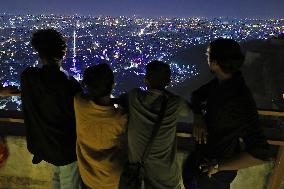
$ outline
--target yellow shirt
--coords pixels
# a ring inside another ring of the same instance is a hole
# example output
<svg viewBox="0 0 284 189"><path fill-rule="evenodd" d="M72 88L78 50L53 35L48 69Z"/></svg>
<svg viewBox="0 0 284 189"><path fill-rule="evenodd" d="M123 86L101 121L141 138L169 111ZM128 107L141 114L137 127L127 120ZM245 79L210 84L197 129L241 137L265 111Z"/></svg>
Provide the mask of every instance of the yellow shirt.
<svg viewBox="0 0 284 189"><path fill-rule="evenodd" d="M127 120L127 115L122 113L121 110L111 106L100 106L94 103L93 101L85 99L80 95L76 95L74 102L75 113L76 117L77 143L77 154L79 170L83 181L89 187L93 189L117 189L118 187L120 175L125 161L127 159L126 148L122 149L121 140L121 135L124 133Z"/></svg>

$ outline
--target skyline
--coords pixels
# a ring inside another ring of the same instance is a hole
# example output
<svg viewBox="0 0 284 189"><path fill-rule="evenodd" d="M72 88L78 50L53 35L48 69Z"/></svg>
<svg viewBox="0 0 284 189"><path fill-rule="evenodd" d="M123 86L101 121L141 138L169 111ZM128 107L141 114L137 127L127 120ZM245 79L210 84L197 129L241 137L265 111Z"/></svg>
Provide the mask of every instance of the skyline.
<svg viewBox="0 0 284 189"><path fill-rule="evenodd" d="M83 72L88 66L101 63L108 63L114 71L118 83L112 95L116 96L134 87L140 86L145 89L143 82L143 77L145 74L145 65L149 62L155 60L160 60L169 64L172 71L172 80L170 87L175 88L188 82L196 77L205 73L204 66L207 66L205 53L207 44L211 41L218 38L230 38L240 42L255 40L265 40L284 33L284 19L254 20L256 19L206 19L194 18L170 19L158 18L154 19L121 17L111 18L110 17L88 18L83 16L29 15L24 16L20 15L0 15L1 42L0 55L0 73L1 71L0 80L3 86L11 85L20 87L20 74L27 67L34 67L41 66L37 55L34 51L30 42L32 33L36 30L48 27L56 29L63 34L66 39L68 47L65 58L62 63L62 67L68 75L72 76L79 81L81 81ZM20 98L12 97L0 99L0 109L14 109L20 110L21 104ZM184 54L193 47L197 47L190 56Z"/></svg>
<svg viewBox="0 0 284 189"><path fill-rule="evenodd" d="M106 16L127 16L148 17L201 17L214 18L219 17L242 18L260 18L264 19L271 18L284 18L284 1L280 0L272 0L268 2L265 0L252 0L248 1L242 0L237 1L227 0L212 0L209 2L205 0L179 0L178 2L171 0L157 0L153 1L149 0L140 1L120 0L122 1L106 0L102 2L89 0L73 1L63 0L59 1L53 0L29 0L25 1L19 0L5 0L0 7L0 13L17 14L46 14L69 15L73 15L75 14L87 16L97 16L101 15Z"/></svg>

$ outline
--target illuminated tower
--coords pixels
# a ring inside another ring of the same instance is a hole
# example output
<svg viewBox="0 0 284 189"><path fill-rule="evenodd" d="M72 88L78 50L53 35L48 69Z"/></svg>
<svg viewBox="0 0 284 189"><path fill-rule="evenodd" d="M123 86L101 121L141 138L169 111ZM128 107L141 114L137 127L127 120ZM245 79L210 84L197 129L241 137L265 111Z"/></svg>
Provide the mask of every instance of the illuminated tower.
<svg viewBox="0 0 284 189"><path fill-rule="evenodd" d="M73 35L73 69L74 67L76 71L76 64L75 66L76 60L76 30L74 30Z"/></svg>
<svg viewBox="0 0 284 189"><path fill-rule="evenodd" d="M78 80L82 80L82 76L80 74L81 71L79 70L77 70L76 65L76 40L77 35L76 34L76 27L73 32L73 56L72 61L73 63L71 69L70 67L70 72L71 70L74 74L73 77ZM76 26L78 26L78 21L77 24Z"/></svg>

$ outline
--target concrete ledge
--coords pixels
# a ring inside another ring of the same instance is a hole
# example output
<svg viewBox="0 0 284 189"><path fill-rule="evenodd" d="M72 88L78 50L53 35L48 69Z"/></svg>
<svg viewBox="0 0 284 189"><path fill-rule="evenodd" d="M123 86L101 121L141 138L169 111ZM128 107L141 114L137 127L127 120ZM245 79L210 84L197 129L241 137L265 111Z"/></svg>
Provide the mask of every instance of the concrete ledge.
<svg viewBox="0 0 284 189"><path fill-rule="evenodd" d="M0 189L8 188L11 189L15 188L16 189L50 189L51 187L52 170L51 166L47 163L43 162L37 165L32 164L32 155L28 151L26 145L26 141L24 137L18 137L12 136L14 137L7 137L7 142L9 150L9 156L7 161L4 166L0 170Z"/></svg>
<svg viewBox="0 0 284 189"><path fill-rule="evenodd" d="M12 137L7 137L7 141L10 155L6 163L0 170L0 189L51 189L52 169L49 163L42 162L37 165L32 164L32 155L27 151L26 146L26 142L25 137L21 137L11 136ZM266 187L267 181L273 167L273 162L271 162L266 164L245 169L238 172L238 175L232 184L230 189L265 189ZM181 167L183 162L186 158L188 153L179 152L178 155L178 160ZM284 183L283 183L280 189L284 189Z"/></svg>

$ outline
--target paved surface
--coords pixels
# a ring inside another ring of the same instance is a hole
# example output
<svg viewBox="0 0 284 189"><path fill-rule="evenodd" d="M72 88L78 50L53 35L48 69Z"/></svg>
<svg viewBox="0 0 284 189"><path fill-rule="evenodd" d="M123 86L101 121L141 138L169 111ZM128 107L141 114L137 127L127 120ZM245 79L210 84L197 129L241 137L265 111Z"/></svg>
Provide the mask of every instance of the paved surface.
<svg viewBox="0 0 284 189"><path fill-rule="evenodd" d="M34 165L31 163L32 157L26 149L26 143L24 137L8 137L7 141L9 146L10 154L9 158L5 165L0 170L0 189L51 189L51 168L48 163L42 162L38 165ZM264 165L254 167L240 171L239 172L237 177L231 185L231 189L264 189L269 175L273 166L272 162ZM180 164L186 158L186 154L182 153L179 153L178 156ZM284 185L280 188L284 189Z"/></svg>

